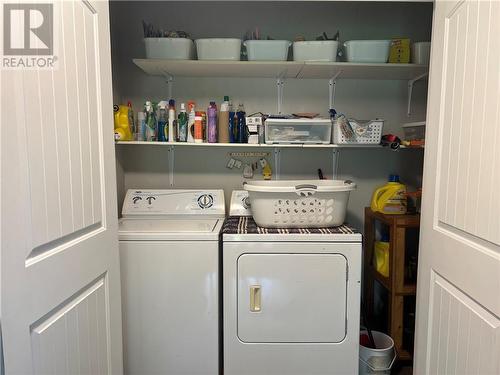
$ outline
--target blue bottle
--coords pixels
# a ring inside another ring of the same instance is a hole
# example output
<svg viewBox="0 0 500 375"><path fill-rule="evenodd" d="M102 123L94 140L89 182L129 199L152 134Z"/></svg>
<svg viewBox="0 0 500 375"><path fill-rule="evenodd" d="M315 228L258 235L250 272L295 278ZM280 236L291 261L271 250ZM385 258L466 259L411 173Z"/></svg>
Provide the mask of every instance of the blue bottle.
<svg viewBox="0 0 500 375"><path fill-rule="evenodd" d="M236 113L233 111L229 111L229 124L228 122L229 130L229 142L232 143L236 143L237 141L237 128L235 118Z"/></svg>
<svg viewBox="0 0 500 375"><path fill-rule="evenodd" d="M238 110L236 114L238 123L237 136L237 143L248 143L248 135L246 123L246 117L245 119L246 114L244 109L243 104L239 103Z"/></svg>

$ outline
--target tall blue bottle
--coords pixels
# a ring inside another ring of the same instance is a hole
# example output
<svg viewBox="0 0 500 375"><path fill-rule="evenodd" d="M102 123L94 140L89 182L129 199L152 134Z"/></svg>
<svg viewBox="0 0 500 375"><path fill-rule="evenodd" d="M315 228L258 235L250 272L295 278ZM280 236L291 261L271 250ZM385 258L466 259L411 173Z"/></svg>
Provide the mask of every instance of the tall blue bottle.
<svg viewBox="0 0 500 375"><path fill-rule="evenodd" d="M167 122L166 103L162 101L159 105L158 124L158 141L162 142L166 142L168 139L168 126Z"/></svg>
<svg viewBox="0 0 500 375"><path fill-rule="evenodd" d="M245 116L246 114L244 109L243 104L239 103L238 110L236 114L238 123L237 138L237 143L248 143L248 135Z"/></svg>

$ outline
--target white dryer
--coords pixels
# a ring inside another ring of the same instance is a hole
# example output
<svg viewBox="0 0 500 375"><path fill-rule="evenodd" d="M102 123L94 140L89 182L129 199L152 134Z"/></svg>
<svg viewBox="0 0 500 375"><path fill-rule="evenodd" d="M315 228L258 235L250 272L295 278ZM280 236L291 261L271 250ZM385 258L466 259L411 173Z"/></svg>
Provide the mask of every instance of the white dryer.
<svg viewBox="0 0 500 375"><path fill-rule="evenodd" d="M338 374L358 374L360 292L362 237L360 233L345 225L337 228L307 229L267 229L258 227L250 216L230 216L226 221L223 231L224 368L224 375L265 374L271 375ZM237 202L245 203L244 193L233 193L232 212L242 212L237 207Z"/></svg>
<svg viewBox="0 0 500 375"><path fill-rule="evenodd" d="M126 374L204 374L217 375L219 371L219 237L225 214L223 190L129 190L126 195L122 211L123 218L119 221L119 236L121 269L124 357L124 369Z"/></svg>

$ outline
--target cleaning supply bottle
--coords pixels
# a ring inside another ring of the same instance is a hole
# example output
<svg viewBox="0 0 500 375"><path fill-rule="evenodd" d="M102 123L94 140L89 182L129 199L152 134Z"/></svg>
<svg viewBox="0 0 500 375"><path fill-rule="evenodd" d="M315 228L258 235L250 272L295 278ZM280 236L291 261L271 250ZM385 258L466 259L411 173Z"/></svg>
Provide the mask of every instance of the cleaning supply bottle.
<svg viewBox="0 0 500 375"><path fill-rule="evenodd" d="M246 124L246 117L245 119L246 114L242 103L240 103L238 107L238 110L236 114L238 123L237 132L237 143L247 143L248 141L248 136Z"/></svg>
<svg viewBox="0 0 500 375"><path fill-rule="evenodd" d="M146 117L144 112L138 112L137 115L137 131L136 135L135 140L139 141L143 141L145 140L144 136L146 129L145 130L146 124Z"/></svg>
<svg viewBox="0 0 500 375"><path fill-rule="evenodd" d="M167 112L166 107L167 103L165 101L161 101L158 105L159 109L158 112L157 123L158 125L157 140L161 142L165 142L168 140L168 136L169 130L168 125Z"/></svg>
<svg viewBox="0 0 500 375"><path fill-rule="evenodd" d="M130 122L129 111L129 107L124 105L115 105L113 109L114 109L114 132L116 141L131 141L133 138L131 129L132 125Z"/></svg>
<svg viewBox="0 0 500 375"><path fill-rule="evenodd" d="M179 142L187 142L188 133L188 116L185 108L185 104L181 103L180 111L178 116L178 120L177 122L179 130L178 134Z"/></svg>
<svg viewBox="0 0 500 375"><path fill-rule="evenodd" d="M194 142L197 143L203 143L203 112L196 111L195 114L194 135Z"/></svg>
<svg viewBox="0 0 500 375"><path fill-rule="evenodd" d="M387 214L406 214L407 210L406 186L399 181L399 175L390 175L389 180L387 184L375 190L372 197L371 205L371 209L376 212Z"/></svg>
<svg viewBox="0 0 500 375"><path fill-rule="evenodd" d="M228 122L229 138L229 142L232 143L236 143L237 141L237 120L236 113L232 110L232 106L230 103L229 117Z"/></svg>
<svg viewBox="0 0 500 375"><path fill-rule="evenodd" d="M144 110L146 117L145 123L146 123L144 135L144 140L147 141L156 141L156 131L157 127L156 116L154 108L154 106L151 101L146 101Z"/></svg>
<svg viewBox="0 0 500 375"><path fill-rule="evenodd" d="M168 141L171 142L175 142L176 140L176 125L175 104L175 100L171 99L169 100L168 117Z"/></svg>
<svg viewBox="0 0 500 375"><path fill-rule="evenodd" d="M224 100L221 105L219 114L218 119L218 143L229 143L230 139L229 134L229 97L224 95Z"/></svg>
<svg viewBox="0 0 500 375"><path fill-rule="evenodd" d="M216 105L214 101L210 101L210 104L207 110L207 139L209 143L217 143L217 109Z"/></svg>
<svg viewBox="0 0 500 375"><path fill-rule="evenodd" d="M128 109L128 113L129 123L131 134L131 140L134 140L137 130L135 126L134 114L131 101L128 101L127 103Z"/></svg>
<svg viewBox="0 0 500 375"><path fill-rule="evenodd" d="M188 121L187 132L188 130L187 137L187 142L190 143L194 143L195 141L194 135L195 117L196 116L195 111L195 102L193 101L188 101Z"/></svg>

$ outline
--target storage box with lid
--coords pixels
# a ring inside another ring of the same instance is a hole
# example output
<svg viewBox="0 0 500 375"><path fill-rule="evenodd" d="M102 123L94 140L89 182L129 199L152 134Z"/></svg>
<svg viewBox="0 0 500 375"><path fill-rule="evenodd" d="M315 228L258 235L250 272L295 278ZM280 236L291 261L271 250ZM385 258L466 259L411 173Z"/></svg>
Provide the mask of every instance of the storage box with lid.
<svg viewBox="0 0 500 375"><path fill-rule="evenodd" d="M359 120L349 119L349 124L352 130L352 137L347 137L342 130L337 121L333 121L333 144L380 144L383 129L384 119L366 120Z"/></svg>
<svg viewBox="0 0 500 375"><path fill-rule="evenodd" d="M286 144L329 144L331 139L331 120L326 118L276 118L268 118L265 122L265 140L266 144L273 144L277 143Z"/></svg>

